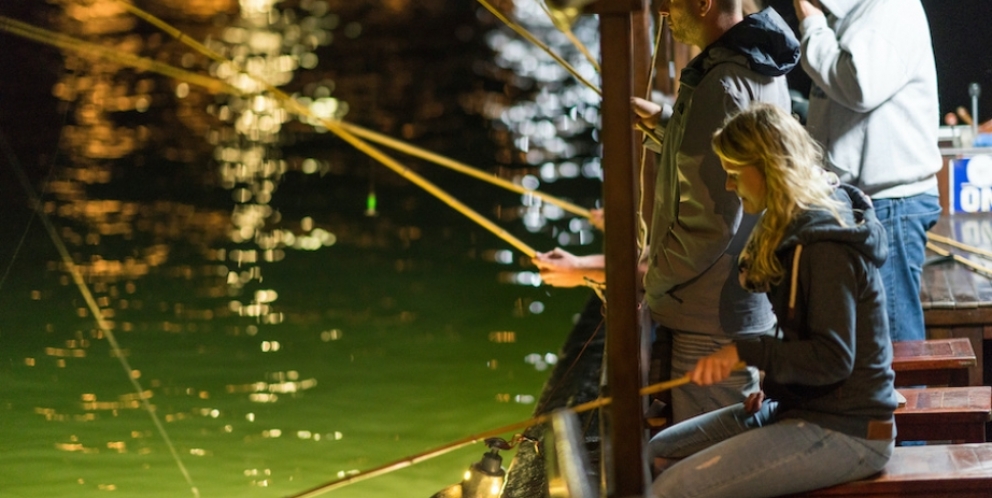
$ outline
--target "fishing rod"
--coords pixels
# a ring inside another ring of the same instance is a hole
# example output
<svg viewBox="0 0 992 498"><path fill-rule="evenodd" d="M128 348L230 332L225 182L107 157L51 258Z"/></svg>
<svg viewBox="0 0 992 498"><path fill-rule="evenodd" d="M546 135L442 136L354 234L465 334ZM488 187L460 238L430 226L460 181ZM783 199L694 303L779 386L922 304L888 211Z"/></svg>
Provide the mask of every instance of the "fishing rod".
<svg viewBox="0 0 992 498"><path fill-rule="evenodd" d="M149 415L194 496L199 498L200 494L189 472L183 463L177 450L155 410L149 402L145 391L116 338L112 327L106 320L79 268L75 263L57 229L42 207L41 200L32 187L12 148L6 140L4 134L0 131L0 149L8 158L14 172L28 196L34 211L42 223L58 252L66 270L71 276L87 307L124 370L143 408Z"/></svg>
<svg viewBox="0 0 992 498"><path fill-rule="evenodd" d="M548 6L546 0L540 0L539 3L542 9L558 30L563 33L584 56L589 63L593 66L597 73L601 72L601 68L599 63L588 48L577 38L568 23L561 17L556 15Z"/></svg>
<svg viewBox="0 0 992 498"><path fill-rule="evenodd" d="M349 131L361 137L434 163L518 193L532 195L572 213L587 218L591 217L589 210L557 198L545 193L523 187L454 160L422 149L373 131L339 120L340 124ZM180 30L151 14L124 0L118 0L128 11L152 24L189 47L215 61L225 63L231 61L188 36ZM287 100L292 98L286 94ZM264 82L252 76L257 81ZM568 64L562 59L561 63Z"/></svg>
<svg viewBox="0 0 992 498"><path fill-rule="evenodd" d="M951 252L936 245L931 242L927 242L925 248L945 258L949 257L953 259L953 261L963 264L974 270L984 274L992 276L992 268L974 262L969 259L957 254Z"/></svg>
<svg viewBox="0 0 992 498"><path fill-rule="evenodd" d="M468 436L450 443L361 472L323 484L297 494L291 495L285 498L311 498L374 477L402 469L495 436L546 423L551 419L552 414L543 414L529 419ZM655 394L676 388L689 383L690 377L686 375L679 378L643 387L639 390L639 394L643 396ZM577 413L582 413L607 406L612 403L612 397L602 397L575 406L569 409ZM738 370L747 366L742 362L738 362L731 369Z"/></svg>
<svg viewBox="0 0 992 498"><path fill-rule="evenodd" d="M927 233L927 237L932 241L947 245L984 257L988 259L992 259L992 251L973 246L956 241L956 240L931 233Z"/></svg>
<svg viewBox="0 0 992 498"><path fill-rule="evenodd" d="M403 177L419 186L531 258L538 252L516 237L475 211L432 183L365 142L347 130L337 122L314 115L311 110L284 92L249 74L253 78L261 83L293 113L313 119L342 139ZM213 78L200 76L143 58L126 54L114 54L111 50L39 28L34 27L0 15L0 29L39 42L54 45L61 48L112 60L121 64L156 72L217 91L234 95L245 95L242 90ZM182 42L198 45L213 56L221 57L205 47L194 42L188 37L183 37Z"/></svg>
<svg viewBox="0 0 992 498"><path fill-rule="evenodd" d="M522 241L427 180L367 143L336 122L314 115L311 110L283 91L275 87L263 79L248 72L235 61L228 59L196 41L154 16L123 0L118 0L131 11L140 14L142 18L148 20L181 42L218 62L230 63L240 72L246 74L261 85L287 107L289 111L315 120L340 138L415 184L519 250L531 259L538 253Z"/></svg>
<svg viewBox="0 0 992 498"><path fill-rule="evenodd" d="M507 17L486 0L476 0L485 8L508 27L533 44L544 51L548 55L562 66L567 71L581 83L601 97L602 95L602 90L582 76L574 67L553 51L544 43L539 40L532 34L517 23L514 22ZM653 141L660 145L661 141L656 134L639 121L634 124L638 129Z"/></svg>
<svg viewBox="0 0 992 498"><path fill-rule="evenodd" d="M569 212L587 218L591 217L590 210L540 191L529 189L472 167L457 161L395 139L380 133L343 121L337 121L341 126L354 134L366 139L408 154L434 163L521 194L535 196L548 203L556 205Z"/></svg>

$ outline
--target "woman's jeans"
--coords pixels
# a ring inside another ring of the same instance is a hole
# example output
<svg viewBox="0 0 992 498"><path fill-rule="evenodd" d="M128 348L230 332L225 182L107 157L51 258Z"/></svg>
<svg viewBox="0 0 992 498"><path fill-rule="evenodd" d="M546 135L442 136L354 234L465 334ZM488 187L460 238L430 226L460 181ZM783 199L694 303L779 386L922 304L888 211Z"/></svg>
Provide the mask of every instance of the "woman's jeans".
<svg viewBox="0 0 992 498"><path fill-rule="evenodd" d="M683 458L665 471L653 482L651 496L655 498L770 497L813 490L869 476L881 470L890 458L894 447L893 440L867 440L826 429L800 419L775 420L776 403L766 401L757 414L747 414L741 403L699 416L660 432L648 444L649 457Z"/></svg>
<svg viewBox="0 0 992 498"><path fill-rule="evenodd" d="M888 240L888 257L880 269L886 296L890 336L893 341L921 340L926 338L923 314L920 298L922 268L925 258L926 232L938 221L941 211L937 195L922 194L905 198L873 199L876 215L885 228Z"/></svg>

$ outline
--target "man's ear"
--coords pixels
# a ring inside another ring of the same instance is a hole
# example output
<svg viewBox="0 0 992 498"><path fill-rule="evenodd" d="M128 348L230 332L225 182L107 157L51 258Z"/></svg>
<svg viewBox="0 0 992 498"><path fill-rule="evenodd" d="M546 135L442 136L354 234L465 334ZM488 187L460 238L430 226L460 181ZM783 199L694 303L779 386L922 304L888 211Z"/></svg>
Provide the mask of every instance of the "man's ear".
<svg viewBox="0 0 992 498"><path fill-rule="evenodd" d="M694 0L699 12L700 17L704 17L708 14L712 12L714 8L714 0Z"/></svg>

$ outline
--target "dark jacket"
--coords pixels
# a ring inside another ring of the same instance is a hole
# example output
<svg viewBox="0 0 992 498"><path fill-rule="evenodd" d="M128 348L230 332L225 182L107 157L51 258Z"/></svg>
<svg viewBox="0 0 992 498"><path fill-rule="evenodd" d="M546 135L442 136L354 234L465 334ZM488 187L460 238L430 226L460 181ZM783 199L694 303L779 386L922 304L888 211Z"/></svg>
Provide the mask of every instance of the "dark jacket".
<svg viewBox="0 0 992 498"><path fill-rule="evenodd" d="M763 295L745 292L737 282L737 257L753 226L754 216L744 216L738 195L725 189L726 174L711 146L712 135L728 117L758 101L778 105L786 110L790 110L791 100L784 75L798 63L799 43L788 26L774 10L767 9L738 23L691 61L681 74L679 93L665 130L656 180L654 209L650 233L650 262L644 281L647 302L656 321L670 328L703 334L742 337L763 332L773 327L774 321L769 304Z"/></svg>
<svg viewBox="0 0 992 498"><path fill-rule="evenodd" d="M853 436L865 437L869 420L889 421L897 405L894 397L891 342L888 331L884 290L878 269L887 256L887 242L884 228L878 221L867 197L857 189L845 185L836 190L835 198L843 202L844 227L829 212L817 210L806 211L791 224L776 253L787 273L783 281L772 288L769 297L779 322L779 337L766 336L737 343L740 359L766 372L763 388L768 396L779 401L778 415L785 418L797 417Z"/></svg>

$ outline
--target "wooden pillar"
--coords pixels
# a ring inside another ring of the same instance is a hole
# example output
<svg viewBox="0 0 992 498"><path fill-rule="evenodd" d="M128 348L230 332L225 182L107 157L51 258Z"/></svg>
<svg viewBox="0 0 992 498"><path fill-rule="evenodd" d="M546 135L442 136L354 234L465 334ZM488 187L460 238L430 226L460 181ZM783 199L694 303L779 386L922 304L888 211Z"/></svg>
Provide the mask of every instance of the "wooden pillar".
<svg viewBox="0 0 992 498"><path fill-rule="evenodd" d="M607 472L607 496L619 498L645 495L647 483L646 462L644 456L645 433L643 423L642 401L638 391L641 385L640 346L636 291L637 237L636 211L638 198L636 188L638 143L635 139L630 97L635 94L634 83L635 76L633 43L635 14L643 15L647 8L646 0L601 0L592 5L591 10L600 16L602 83L602 130L605 220L608 235L605 242L606 274L607 383L612 402L608 411L609 445Z"/></svg>

